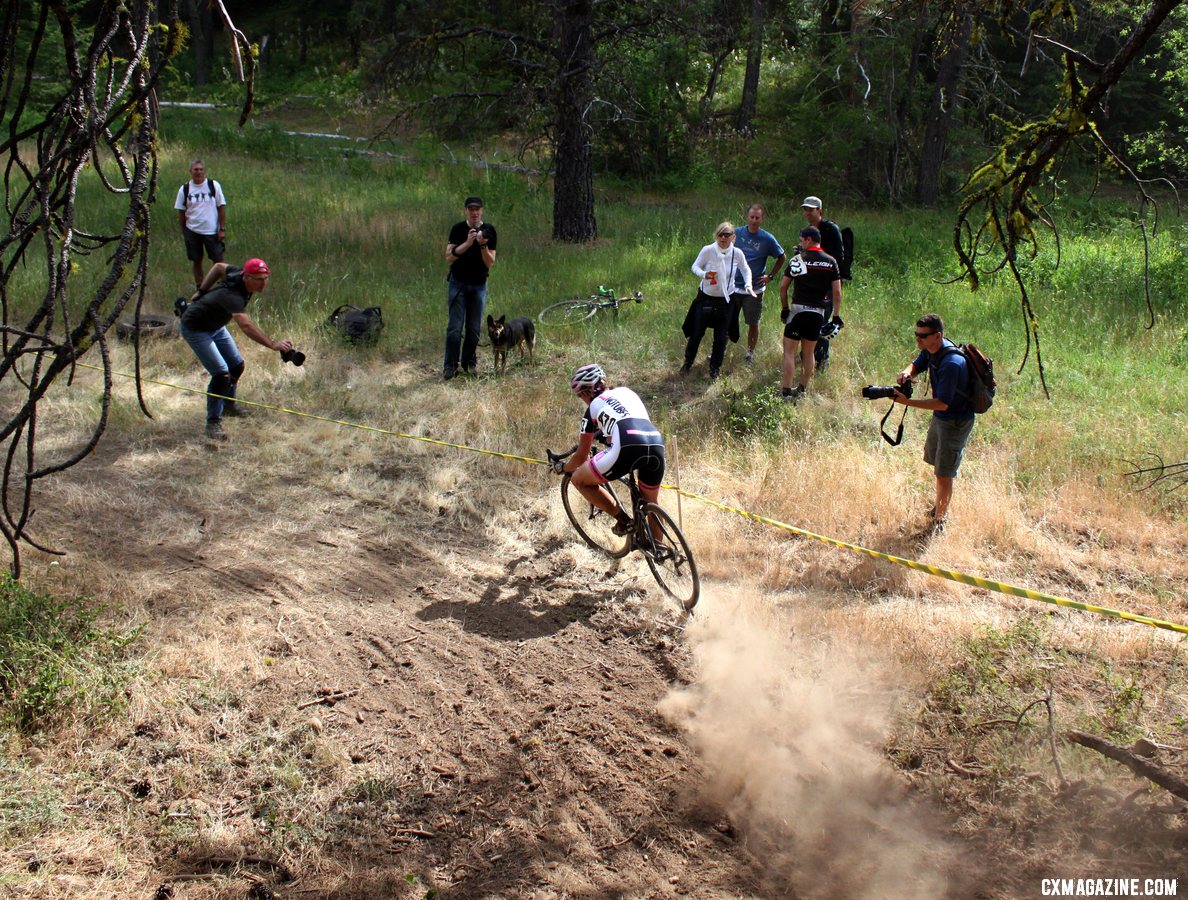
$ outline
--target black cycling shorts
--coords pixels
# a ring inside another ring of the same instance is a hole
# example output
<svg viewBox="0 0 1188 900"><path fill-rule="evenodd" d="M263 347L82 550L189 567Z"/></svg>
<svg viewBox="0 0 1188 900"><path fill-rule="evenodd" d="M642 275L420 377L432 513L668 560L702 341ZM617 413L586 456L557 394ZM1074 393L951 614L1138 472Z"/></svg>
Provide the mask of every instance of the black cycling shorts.
<svg viewBox="0 0 1188 900"><path fill-rule="evenodd" d="M640 484L647 487L659 487L663 480L666 462L664 445L660 440L658 432L654 432L654 437L650 435L646 437L647 442L617 443L599 453L591 460L592 467L602 483L624 477L634 469Z"/></svg>

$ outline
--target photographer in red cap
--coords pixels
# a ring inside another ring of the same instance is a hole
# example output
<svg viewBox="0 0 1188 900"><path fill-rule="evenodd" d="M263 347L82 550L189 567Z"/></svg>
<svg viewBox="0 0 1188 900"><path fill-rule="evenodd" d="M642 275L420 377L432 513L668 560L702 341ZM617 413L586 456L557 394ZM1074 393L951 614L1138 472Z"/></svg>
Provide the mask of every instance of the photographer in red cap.
<svg viewBox="0 0 1188 900"><path fill-rule="evenodd" d="M272 341L252 320L245 310L254 294L263 292L269 283L270 269L262 259L252 258L241 267L218 263L213 265L181 315L179 331L211 376L208 386L206 436L214 440L227 440L222 425L222 416L242 417L248 413L235 403L237 384L244 370L244 360L227 327L233 318L244 333L257 343L282 353L293 353L293 344L290 340Z"/></svg>

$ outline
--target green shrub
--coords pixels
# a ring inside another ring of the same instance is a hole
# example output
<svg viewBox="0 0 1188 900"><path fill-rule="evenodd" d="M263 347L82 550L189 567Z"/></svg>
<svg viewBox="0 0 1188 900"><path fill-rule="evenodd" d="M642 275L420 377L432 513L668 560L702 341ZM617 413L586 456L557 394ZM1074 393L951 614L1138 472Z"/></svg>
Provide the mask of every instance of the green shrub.
<svg viewBox="0 0 1188 900"><path fill-rule="evenodd" d="M37 730L81 712L96 714L110 709L121 701L128 670L123 651L140 636L141 628L124 631L102 628L96 623L103 610L81 598L61 599L31 591L7 574L0 578L0 722L28 731Z"/></svg>
<svg viewBox="0 0 1188 900"><path fill-rule="evenodd" d="M790 407L784 403L775 386L757 391L745 390L732 390L724 396L725 405L723 422L728 432L736 437L756 437L762 439L777 439L782 435L781 427L784 421L785 413Z"/></svg>

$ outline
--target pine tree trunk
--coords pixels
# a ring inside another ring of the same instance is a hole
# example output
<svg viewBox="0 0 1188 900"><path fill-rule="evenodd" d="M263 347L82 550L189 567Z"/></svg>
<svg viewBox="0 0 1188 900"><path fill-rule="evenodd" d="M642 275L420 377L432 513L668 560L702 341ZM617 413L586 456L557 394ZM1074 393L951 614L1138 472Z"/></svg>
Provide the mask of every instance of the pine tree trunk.
<svg viewBox="0 0 1188 900"><path fill-rule="evenodd" d="M751 0L750 32L748 37L747 58L742 94L736 128L739 133L748 137L753 135L763 47L763 30L765 25L766 7L765 0Z"/></svg>
<svg viewBox="0 0 1188 900"><path fill-rule="evenodd" d="M939 64L937 81L926 117L917 184L917 201L923 206L937 206L940 195L940 175L945 158L948 134L958 99L957 91L961 73L964 66L972 25L972 17L967 12L955 25L948 37L948 45Z"/></svg>
<svg viewBox="0 0 1188 900"><path fill-rule="evenodd" d="M204 86L209 82L211 66L213 61L213 33L214 29L213 16L210 0L190 0L189 5L191 32L195 57L195 71L194 82L196 86Z"/></svg>
<svg viewBox="0 0 1188 900"><path fill-rule="evenodd" d="M598 238L594 212L591 108L593 100L593 70L595 59L593 35L593 0L558 0L557 11L559 31L558 68L556 87L554 211L553 239L573 243L588 242Z"/></svg>

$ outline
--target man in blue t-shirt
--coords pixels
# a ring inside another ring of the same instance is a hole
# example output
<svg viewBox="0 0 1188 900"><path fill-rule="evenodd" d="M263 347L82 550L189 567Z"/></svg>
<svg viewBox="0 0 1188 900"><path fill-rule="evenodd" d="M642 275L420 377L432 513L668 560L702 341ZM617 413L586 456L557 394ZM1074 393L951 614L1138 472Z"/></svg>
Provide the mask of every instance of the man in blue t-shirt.
<svg viewBox="0 0 1188 900"><path fill-rule="evenodd" d="M741 312L748 327L746 364L751 366L758 338L765 287L783 268L786 262L786 254L775 237L761 227L765 218L765 208L756 202L747 213L747 228L735 231L735 246L742 251L752 273L754 296L745 296L745 286L741 273L736 276L737 293L744 294L741 306ZM765 271L768 258L776 259L769 272Z"/></svg>
<svg viewBox="0 0 1188 900"><path fill-rule="evenodd" d="M924 461L934 467L936 478L935 502L931 515L930 530L943 530L953 487L974 422L974 413L969 404L971 375L963 353L950 341L944 338L944 326L940 316L929 313L916 322L915 335L920 351L914 361L897 376L897 383L902 384L928 368L933 397L926 399L911 399L896 391L892 399L907 406L932 410L933 414L924 449Z"/></svg>

